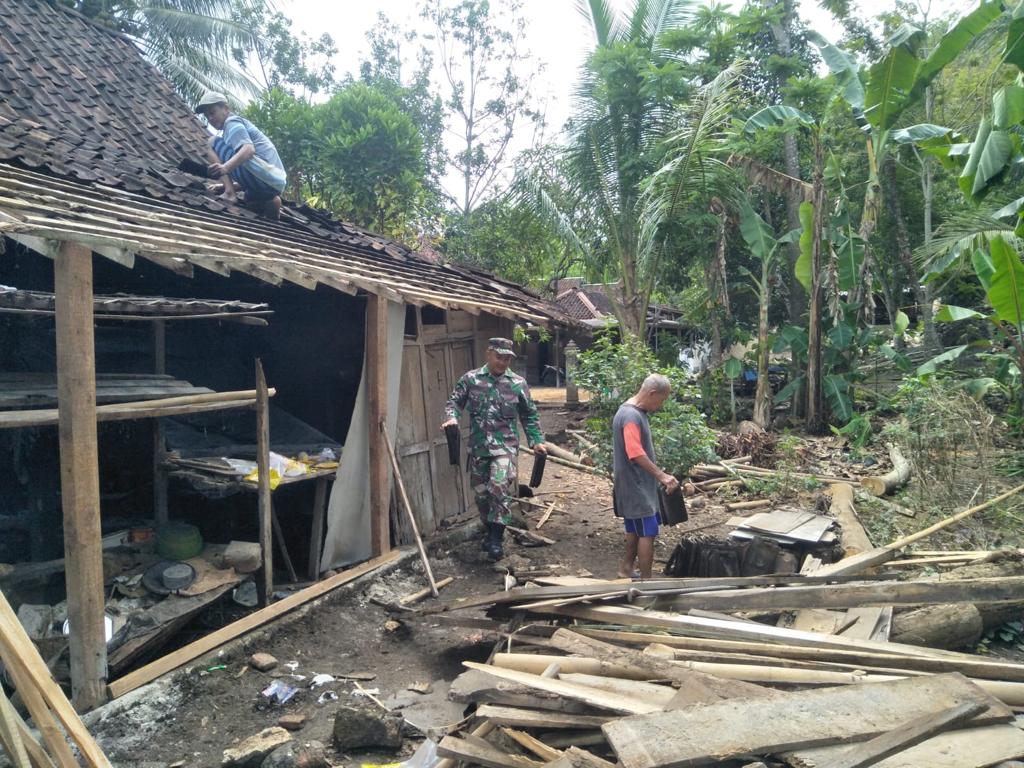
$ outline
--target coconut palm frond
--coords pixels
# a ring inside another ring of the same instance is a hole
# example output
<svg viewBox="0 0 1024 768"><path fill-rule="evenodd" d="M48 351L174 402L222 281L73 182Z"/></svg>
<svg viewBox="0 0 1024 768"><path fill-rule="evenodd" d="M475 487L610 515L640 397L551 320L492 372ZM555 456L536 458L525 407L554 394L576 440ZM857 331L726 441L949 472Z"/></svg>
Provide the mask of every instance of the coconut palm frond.
<svg viewBox="0 0 1024 768"><path fill-rule="evenodd" d="M527 211L550 224L558 237L585 260L589 260L590 250L578 235L569 218L559 207L538 179L531 175L523 174L516 177L508 194L510 199Z"/></svg>
<svg viewBox="0 0 1024 768"><path fill-rule="evenodd" d="M993 237L1001 236L1020 250L1021 242L1014 233L1014 221L1003 220L995 215L1000 206L996 205L981 209L961 211L953 214L937 228L930 243L920 247L914 253L915 258L926 273L943 272L971 255L976 248L986 248Z"/></svg>
<svg viewBox="0 0 1024 768"><path fill-rule="evenodd" d="M576 7L578 12L586 21L593 31L596 44L600 46L608 45L617 40L621 33L621 24L617 14L608 0L576 0Z"/></svg>
<svg viewBox="0 0 1024 768"><path fill-rule="evenodd" d="M700 189L707 187L708 177L727 167L722 160L713 155L723 147L723 129L727 126L735 101L737 84L745 68L745 62L734 62L699 92L694 101L679 113L681 128L666 139L666 162L650 176L643 189L640 238L642 254L654 254L663 225L675 216L683 202Z"/></svg>

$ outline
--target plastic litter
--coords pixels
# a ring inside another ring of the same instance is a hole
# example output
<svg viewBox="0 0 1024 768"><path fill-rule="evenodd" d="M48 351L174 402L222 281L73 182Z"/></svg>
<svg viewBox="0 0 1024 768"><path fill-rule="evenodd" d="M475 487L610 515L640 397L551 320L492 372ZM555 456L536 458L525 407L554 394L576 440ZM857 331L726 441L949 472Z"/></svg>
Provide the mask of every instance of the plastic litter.
<svg viewBox="0 0 1024 768"><path fill-rule="evenodd" d="M232 598L235 602L244 607L255 607L258 602L257 589L254 581L249 580L233 590L232 594Z"/></svg>
<svg viewBox="0 0 1024 768"><path fill-rule="evenodd" d="M272 682L267 688L262 691L262 695L270 700L281 704L285 703L294 697L298 689L278 679Z"/></svg>
<svg viewBox="0 0 1024 768"><path fill-rule="evenodd" d="M401 768L432 768L440 759L437 753L437 744L434 740L427 738L408 759L400 763Z"/></svg>
<svg viewBox="0 0 1024 768"><path fill-rule="evenodd" d="M299 662L294 660L287 662L282 666L291 672L294 672L299 666Z"/></svg>
<svg viewBox="0 0 1024 768"><path fill-rule="evenodd" d="M311 689L315 689L327 684L335 682L337 680L331 675L322 673L314 675L311 681L310 686Z"/></svg>
<svg viewBox="0 0 1024 768"><path fill-rule="evenodd" d="M324 692L318 697L317 702L318 704L322 705L330 701L337 701L339 698L338 694L334 691L329 690Z"/></svg>

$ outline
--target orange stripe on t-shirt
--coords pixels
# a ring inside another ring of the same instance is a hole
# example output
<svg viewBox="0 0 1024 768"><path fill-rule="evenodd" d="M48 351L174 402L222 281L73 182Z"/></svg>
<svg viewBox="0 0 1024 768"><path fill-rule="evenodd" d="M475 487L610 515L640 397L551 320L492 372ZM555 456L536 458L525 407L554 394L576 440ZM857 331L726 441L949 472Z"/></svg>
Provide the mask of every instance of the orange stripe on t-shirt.
<svg viewBox="0 0 1024 768"><path fill-rule="evenodd" d="M624 445L626 454L629 460L631 460L647 454L642 443L639 426L634 423L626 423L623 428Z"/></svg>

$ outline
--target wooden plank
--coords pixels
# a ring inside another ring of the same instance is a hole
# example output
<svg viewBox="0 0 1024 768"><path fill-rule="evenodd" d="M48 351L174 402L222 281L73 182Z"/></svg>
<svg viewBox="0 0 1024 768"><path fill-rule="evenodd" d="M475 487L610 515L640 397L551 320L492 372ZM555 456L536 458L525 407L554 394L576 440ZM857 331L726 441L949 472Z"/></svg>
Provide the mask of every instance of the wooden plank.
<svg viewBox="0 0 1024 768"><path fill-rule="evenodd" d="M18 716L0 685L0 741L6 753L13 763L14 768L31 768L28 754L26 750L18 724Z"/></svg>
<svg viewBox="0 0 1024 768"><path fill-rule="evenodd" d="M390 501L388 456L384 445L385 433L381 429L387 422L388 343L387 322L387 300L372 294L367 296L365 356L369 430L369 477L372 551L375 556L380 556L390 550L390 526L389 507Z"/></svg>
<svg viewBox="0 0 1024 768"><path fill-rule="evenodd" d="M558 674L559 681L575 684L601 692L642 701L655 706L660 710L667 709L676 696L677 690L668 685L663 685L644 681L578 672L563 671ZM562 661L569 662L570 658Z"/></svg>
<svg viewBox="0 0 1024 768"><path fill-rule="evenodd" d="M558 750L550 747L535 737L525 732L506 727L501 729L503 733L529 752L531 752L546 762L557 760L563 754Z"/></svg>
<svg viewBox="0 0 1024 768"><path fill-rule="evenodd" d="M810 645L790 645L779 642L763 642L731 639L691 637L598 629L589 627L576 627L577 632L594 638L639 645L657 643L671 647L700 651L730 653L748 653L783 659L840 662L860 667L867 666L886 667L937 673L957 671L974 678L1024 681L1024 665L988 660L965 654L955 658L921 656L917 657L899 653L887 653L883 651L849 648L827 648ZM899 644L889 643L896 648L900 648Z"/></svg>
<svg viewBox="0 0 1024 768"><path fill-rule="evenodd" d="M893 724L967 702L983 702L988 708L978 716L979 725L1011 721L1013 712L959 674L903 679L891 682L782 693L775 697L751 701L736 699L680 710L618 719L601 727L625 768L671 768L711 764L744 755L788 751L875 736L890 729Z"/></svg>
<svg viewBox="0 0 1024 768"><path fill-rule="evenodd" d="M880 762L891 755L896 754L924 741L936 734L972 719L987 708L983 702L970 701L930 714L911 720L890 731L848 749L834 764L833 768L867 768Z"/></svg>
<svg viewBox="0 0 1024 768"><path fill-rule="evenodd" d="M613 719L614 716L588 715L542 711L488 704L481 704L476 711L476 715L491 721L497 725L519 728L565 729L586 728L597 728Z"/></svg>
<svg viewBox="0 0 1024 768"><path fill-rule="evenodd" d="M773 695L773 690L756 685L734 681L726 682L692 669L687 669L670 661L632 649L617 646L561 628L552 635L550 642L554 647L577 656L590 655L600 659L608 666L614 666L621 670L620 675L641 679L667 679L685 688L694 703L715 701L736 696L754 698Z"/></svg>
<svg viewBox="0 0 1024 768"><path fill-rule="evenodd" d="M659 599L659 605L678 611L700 608L706 610L728 612L748 610L792 610L806 608L854 608L864 606L907 605L932 605L954 603L983 603L1019 600L1024 591L1024 575L983 579L898 581L875 582L868 584L845 584L802 586L786 586L712 592L697 592Z"/></svg>
<svg viewBox="0 0 1024 768"><path fill-rule="evenodd" d="M541 768L544 763L524 757L509 754L492 746L481 738L469 736L458 737L449 735L445 737L438 746L437 752L442 757L460 760L469 764L481 765L487 768Z"/></svg>
<svg viewBox="0 0 1024 768"><path fill-rule="evenodd" d="M1007 724L957 730L939 734L918 745L876 763L874 768L983 768L1024 756L1024 731L1015 725ZM782 756L793 768L832 768L834 762L851 747L844 744L816 748L788 753Z"/></svg>
<svg viewBox="0 0 1024 768"><path fill-rule="evenodd" d="M851 608L846 613L847 619L857 619L838 633L845 637L862 639L888 641L888 629L891 625L893 609L891 605L888 606L874 606Z"/></svg>
<svg viewBox="0 0 1024 768"><path fill-rule="evenodd" d="M257 593L260 606L265 607L269 605L273 590L273 543L272 520L273 512L271 494L269 457L270 449L268 388L261 362L258 358L255 362L256 405L257 479L257 518L262 558L261 568L256 579Z"/></svg>
<svg viewBox="0 0 1024 768"><path fill-rule="evenodd" d="M154 516L157 526L165 524L168 520L168 474L165 466L166 442L163 423L157 418L153 423L153 494ZM158 320L152 323L152 337L154 374L159 375L166 375L166 321Z"/></svg>
<svg viewBox="0 0 1024 768"><path fill-rule="evenodd" d="M355 567L341 572L289 596L274 604L255 612L206 636L111 683L109 687L111 697L116 698L141 686L238 637L275 619L284 614L398 558L401 553L396 550Z"/></svg>
<svg viewBox="0 0 1024 768"><path fill-rule="evenodd" d="M104 703L107 672L97 435L92 259L91 250L66 241L61 246L54 262L56 322L56 359L58 386L60 480L65 550L70 652L73 699L79 710L85 711Z"/></svg>
<svg viewBox="0 0 1024 768"><path fill-rule="evenodd" d="M109 762L56 682L4 596L0 591L0 655L6 668L12 672L20 695L31 713L35 724L41 731L52 753L61 765L78 765L73 760L69 763L66 758L71 753L68 745L49 712L58 720L92 768L112 768Z"/></svg>
<svg viewBox="0 0 1024 768"><path fill-rule="evenodd" d="M588 686L570 683L555 679L544 678L538 675L510 670L473 662L462 662L467 668L477 670L498 678L518 683L559 696L583 702L589 705L616 712L631 714L643 714L661 711L661 707L625 696L598 691Z"/></svg>
<svg viewBox="0 0 1024 768"><path fill-rule="evenodd" d="M307 575L310 581L315 581L319 578L324 532L324 527L328 497L327 490L329 481L327 477L319 477L316 482L314 497L310 540L309 559L307 570Z"/></svg>

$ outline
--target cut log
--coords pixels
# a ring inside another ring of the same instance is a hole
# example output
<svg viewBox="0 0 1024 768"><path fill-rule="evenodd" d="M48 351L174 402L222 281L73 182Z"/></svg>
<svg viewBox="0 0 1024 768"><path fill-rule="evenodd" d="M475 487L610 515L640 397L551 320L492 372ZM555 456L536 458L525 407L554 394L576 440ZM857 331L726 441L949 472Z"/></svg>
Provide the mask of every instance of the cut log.
<svg viewBox="0 0 1024 768"><path fill-rule="evenodd" d="M592 467L594 464L593 460L588 457L583 457L549 442L545 442L544 445L549 457L554 456L575 464L579 464Z"/></svg>
<svg viewBox="0 0 1024 768"><path fill-rule="evenodd" d="M782 693L775 697L751 701L736 699L680 710L618 719L601 727L624 768L672 768L712 764L744 755L788 751L875 736L889 730L893 724L967 702L982 702L988 707L978 718L980 725L1011 721L1012 712L962 676L952 674L899 680L892 682Z"/></svg>
<svg viewBox="0 0 1024 768"><path fill-rule="evenodd" d="M984 623L979 609L971 603L955 603L953 604L928 606L897 614L893 618L891 640L898 643L954 650L975 645L980 639L984 631Z"/></svg>
<svg viewBox="0 0 1024 768"><path fill-rule="evenodd" d="M854 504L854 491L853 486L847 483L836 483L831 485L829 492L831 499L829 511L829 516L835 518L839 524L842 532L842 544L845 557L873 549L872 544L856 512Z"/></svg>
<svg viewBox="0 0 1024 768"><path fill-rule="evenodd" d="M873 495L879 497L888 495L901 488L909 482L911 475L911 465L902 454L897 446L889 445L889 454L894 468L884 475L861 478L861 485Z"/></svg>

